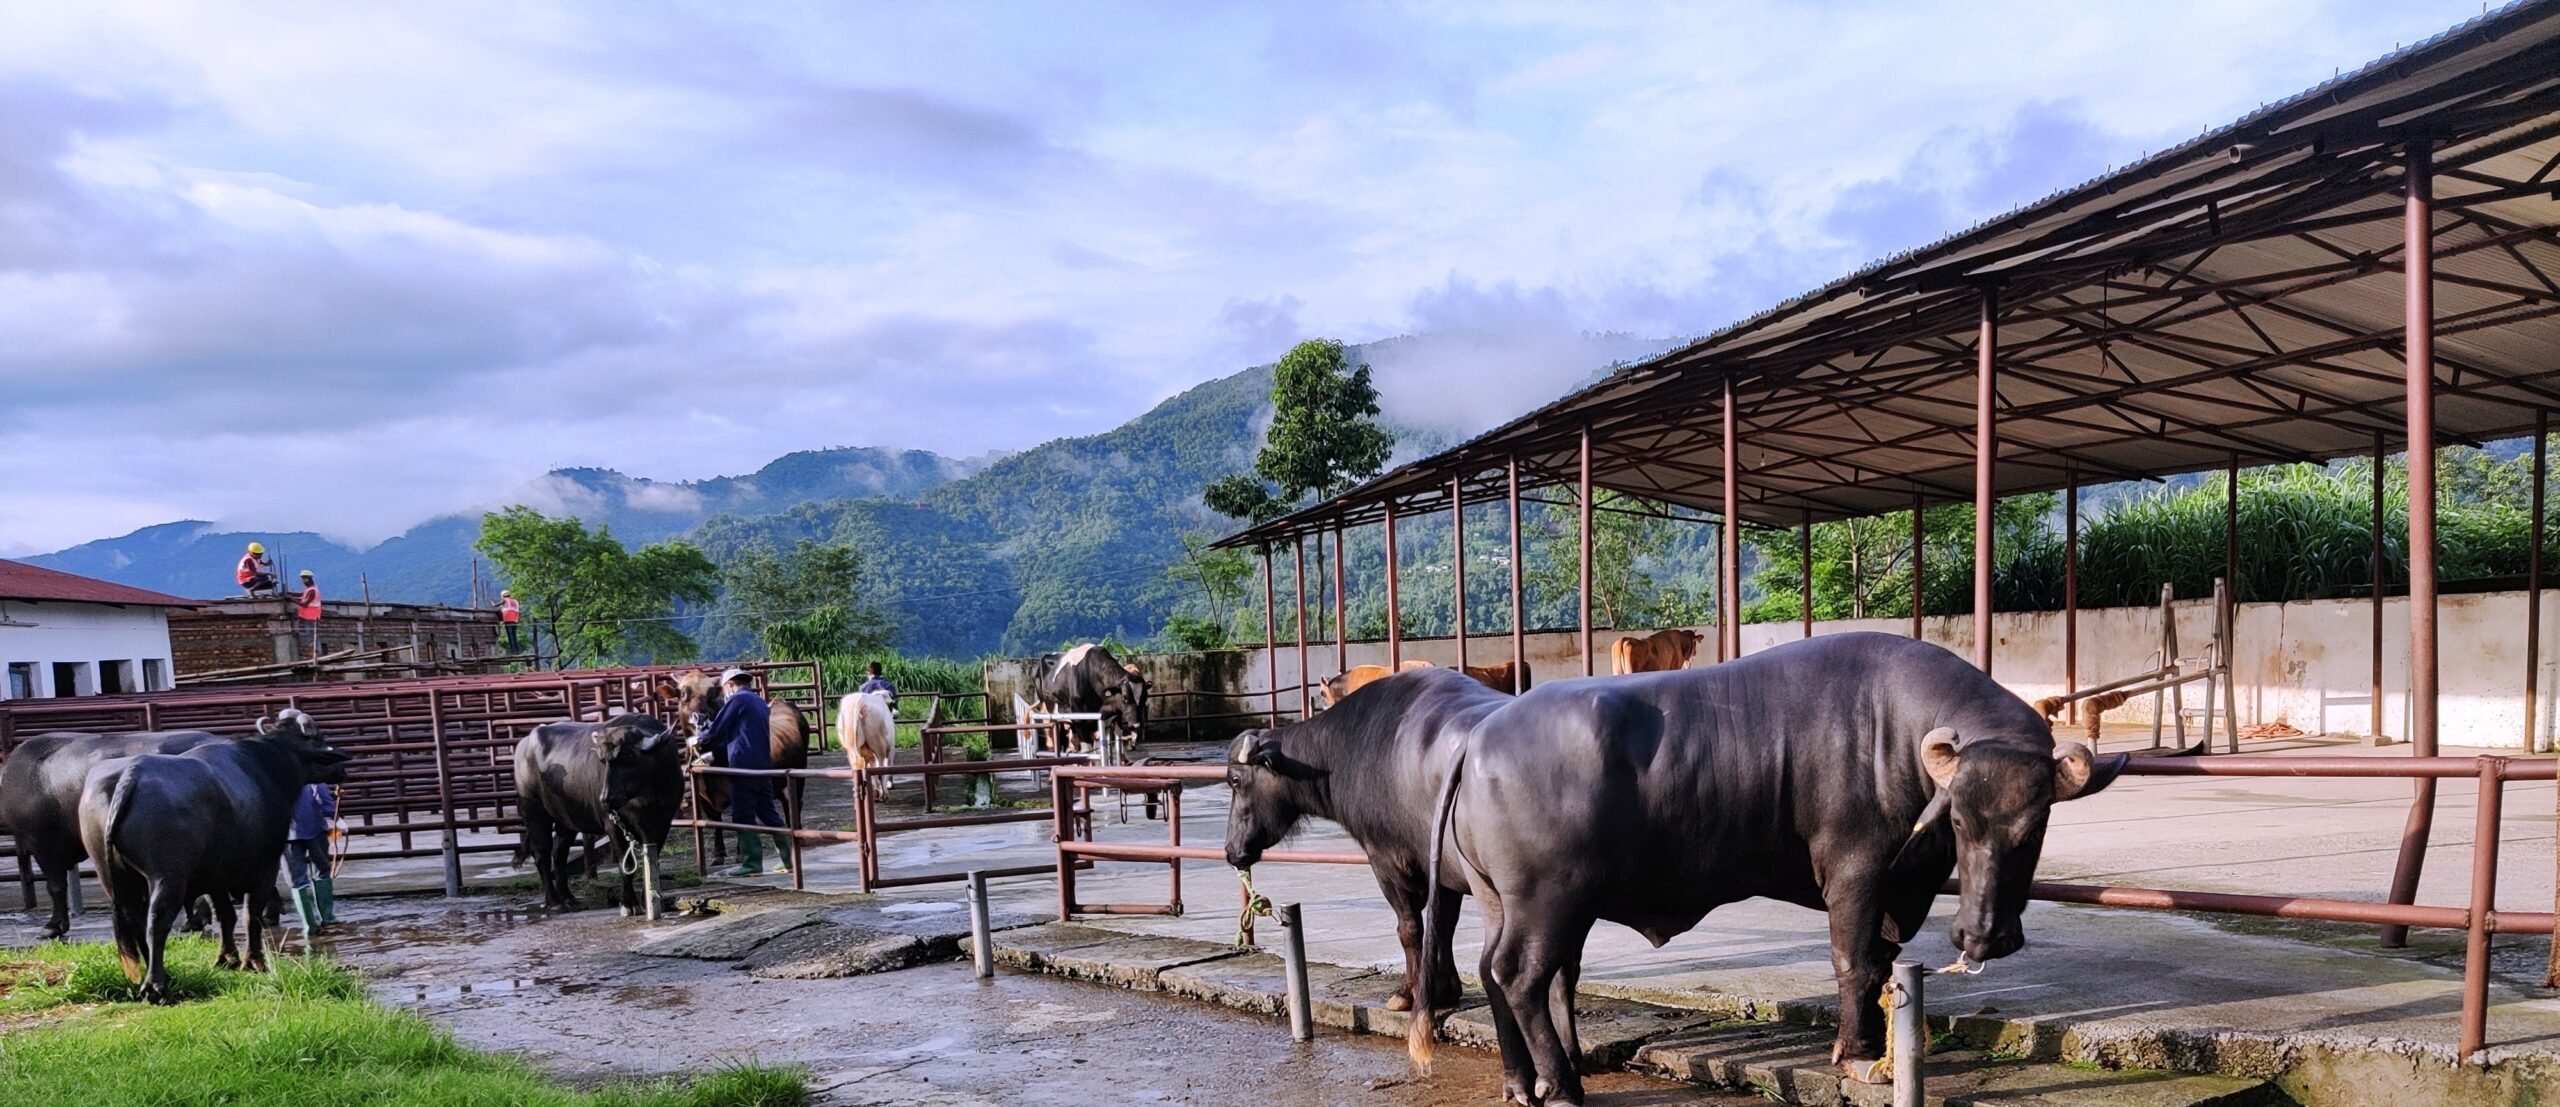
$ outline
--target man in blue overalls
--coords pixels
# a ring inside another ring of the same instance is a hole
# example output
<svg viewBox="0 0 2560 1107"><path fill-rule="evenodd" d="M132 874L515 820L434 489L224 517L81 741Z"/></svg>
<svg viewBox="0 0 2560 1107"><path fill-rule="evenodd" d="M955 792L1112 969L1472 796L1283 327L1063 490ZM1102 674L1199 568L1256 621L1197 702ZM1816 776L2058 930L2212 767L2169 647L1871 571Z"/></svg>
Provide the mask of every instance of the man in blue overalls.
<svg viewBox="0 0 2560 1107"><path fill-rule="evenodd" d="M732 668L723 674L724 700L710 724L701 732L700 746L719 751L728 768L770 769L770 706L753 690L751 681L745 672ZM726 777L729 787L728 822L783 828L784 821L777 806L769 777ZM750 876L763 872L763 835L740 831L740 864L719 874L725 876ZM789 872L789 840L778 834L774 836L781 853L775 872Z"/></svg>

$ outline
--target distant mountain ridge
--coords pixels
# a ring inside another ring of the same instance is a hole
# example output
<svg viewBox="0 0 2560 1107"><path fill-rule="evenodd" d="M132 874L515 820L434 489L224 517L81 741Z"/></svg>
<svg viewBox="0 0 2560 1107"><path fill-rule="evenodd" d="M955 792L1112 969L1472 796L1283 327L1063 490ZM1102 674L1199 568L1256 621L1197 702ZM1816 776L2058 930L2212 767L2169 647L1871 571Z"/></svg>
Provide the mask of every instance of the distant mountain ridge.
<svg viewBox="0 0 2560 1107"><path fill-rule="evenodd" d="M925 452L852 448L791 453L748 475L662 483L605 469L556 469L503 500L609 527L627 545L685 536L718 562L755 543L787 548L801 539L849 543L865 554L867 593L898 625L898 649L911 654L961 657L1045 650L1075 639L1146 640L1194 589L1167 577L1188 532L1224 533L1235 524L1203 507L1201 492L1216 477L1249 469L1270 409L1271 367L1265 364L1203 382L1104 433L1053 440L1011 455L959 461ZM352 595L365 573L377 599L448 602L467 600L478 511L435 518L362 552L315 534L222 531L204 522L168 523L30 559L37 564L193 597L227 594L242 543L260 539L292 570L312 568L332 596ZM1436 452L1484 428L1486 419L1671 345L1618 334L1545 339L1531 359L1504 364L1500 336L1453 333L1401 337L1350 349L1378 372L1398 463ZM691 628L709 656L747 656L761 648L716 606ZM1446 392L1493 383L1508 389L1503 401L1454 411Z"/></svg>
<svg viewBox="0 0 2560 1107"><path fill-rule="evenodd" d="M371 548L361 549L316 533L231 530L198 519L161 524L26 559L34 564L194 598L233 594L233 568L246 542L262 541L288 572L311 569L331 596L353 596L363 580L378 600L460 603L468 601L479 511L435 517ZM561 468L527 483L492 506L521 503L553 515L573 515L591 526L604 525L627 544L638 545L684 535L715 515L769 513L809 500L910 495L972 474L994 458L953 459L928 451L846 447L788 453L750 474L681 482L660 481L600 468Z"/></svg>

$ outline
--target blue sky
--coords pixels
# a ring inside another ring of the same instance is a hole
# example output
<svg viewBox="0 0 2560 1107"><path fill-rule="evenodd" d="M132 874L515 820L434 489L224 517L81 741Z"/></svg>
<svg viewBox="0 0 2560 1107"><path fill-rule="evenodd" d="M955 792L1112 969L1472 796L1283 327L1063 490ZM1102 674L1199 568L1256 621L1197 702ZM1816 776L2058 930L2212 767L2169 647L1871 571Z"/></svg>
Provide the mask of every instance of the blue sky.
<svg viewBox="0 0 2560 1107"><path fill-rule="evenodd" d="M2175 142L2479 13L2478 2L1490 3L1405 4L678 5L81 3L0 10L0 528L0 554L27 554L185 516L375 541L435 513L495 502L555 465L601 465L668 480L744 471L793 448L885 444L969 455L1104 429L1193 384L1275 356L1300 337L1444 336L1379 373L1396 415L1471 430L1550 396L1593 369L1585 334L1692 337L1846 272Z"/></svg>

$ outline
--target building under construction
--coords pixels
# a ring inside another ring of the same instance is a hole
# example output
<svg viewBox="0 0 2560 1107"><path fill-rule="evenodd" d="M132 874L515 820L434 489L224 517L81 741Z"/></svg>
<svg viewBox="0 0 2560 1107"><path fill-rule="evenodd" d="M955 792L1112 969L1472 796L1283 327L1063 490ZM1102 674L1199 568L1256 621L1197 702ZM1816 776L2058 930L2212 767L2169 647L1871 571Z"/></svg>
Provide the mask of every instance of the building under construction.
<svg viewBox="0 0 2560 1107"><path fill-rule="evenodd" d="M491 672L530 658L513 656L502 648L500 620L496 611L438 605L325 600L314 651L310 633L296 615L297 600L290 595L201 601L197 608L172 612L168 626L177 680L186 685L275 683L386 678L416 678Z"/></svg>

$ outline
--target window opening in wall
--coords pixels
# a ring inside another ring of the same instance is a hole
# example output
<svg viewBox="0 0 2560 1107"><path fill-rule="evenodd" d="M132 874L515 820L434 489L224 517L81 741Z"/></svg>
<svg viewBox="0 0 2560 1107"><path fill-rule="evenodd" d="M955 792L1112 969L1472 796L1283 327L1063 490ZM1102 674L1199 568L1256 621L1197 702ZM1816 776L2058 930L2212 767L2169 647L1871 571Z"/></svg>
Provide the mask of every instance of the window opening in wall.
<svg viewBox="0 0 2560 1107"><path fill-rule="evenodd" d="M53 695L58 698L75 696L84 694L84 665L76 662L56 662L52 666Z"/></svg>
<svg viewBox="0 0 2560 1107"><path fill-rule="evenodd" d="M9 664L7 668L7 699L29 699L35 697L35 671L33 663L20 662Z"/></svg>
<svg viewBox="0 0 2560 1107"><path fill-rule="evenodd" d="M125 669L131 662L107 659L96 662L99 675L99 693L103 695L120 695L131 690Z"/></svg>
<svg viewBox="0 0 2560 1107"><path fill-rule="evenodd" d="M165 664L162 659L151 658L142 660L142 691L169 691L170 685L166 677Z"/></svg>

